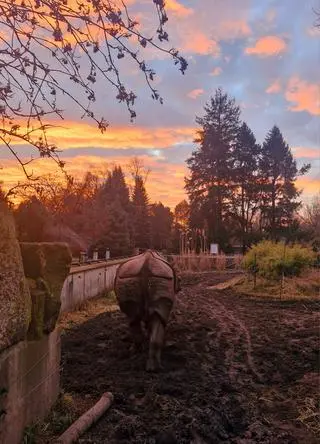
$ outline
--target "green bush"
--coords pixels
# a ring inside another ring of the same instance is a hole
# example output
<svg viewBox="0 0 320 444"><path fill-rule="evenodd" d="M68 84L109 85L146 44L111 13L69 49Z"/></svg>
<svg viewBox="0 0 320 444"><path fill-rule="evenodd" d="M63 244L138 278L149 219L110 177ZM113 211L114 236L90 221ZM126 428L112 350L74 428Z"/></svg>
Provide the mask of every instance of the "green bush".
<svg viewBox="0 0 320 444"><path fill-rule="evenodd" d="M290 245L286 245L282 242L277 243L270 241L262 241L250 249L243 259L243 265L246 270L251 273L255 272L260 276L269 279L277 279L281 277L283 272L285 276L296 276L300 275L302 271L312 265L315 260L315 254L311 248L302 246L298 244Z"/></svg>

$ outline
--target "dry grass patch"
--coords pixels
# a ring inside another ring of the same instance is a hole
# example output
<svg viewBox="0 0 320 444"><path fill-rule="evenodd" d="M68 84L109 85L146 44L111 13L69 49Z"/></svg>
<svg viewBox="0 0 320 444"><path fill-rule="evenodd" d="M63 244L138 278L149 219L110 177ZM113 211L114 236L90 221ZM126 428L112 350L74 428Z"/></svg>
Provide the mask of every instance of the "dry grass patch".
<svg viewBox="0 0 320 444"><path fill-rule="evenodd" d="M175 255L171 256L172 264L178 272L192 272L217 271L223 271L228 269L232 269L236 270L241 269L242 255L237 255L227 256L223 254L214 256L215 255L201 254L190 254L188 255Z"/></svg>
<svg viewBox="0 0 320 444"><path fill-rule="evenodd" d="M282 280L272 280L263 278L257 276L255 289L254 286L254 279L252 275L247 275L243 282L238 283L233 287L237 292L244 293L247 295L260 297L271 298L287 300L320 299L320 270L311 270L298 277L286 277Z"/></svg>
<svg viewBox="0 0 320 444"><path fill-rule="evenodd" d="M53 443L68 427L94 404L96 400L90 396L83 397L83 395L64 393L62 392L50 412L45 419L34 424L26 428L25 430L22 444L44 444Z"/></svg>
<svg viewBox="0 0 320 444"><path fill-rule="evenodd" d="M73 326L81 324L97 316L102 313L107 312L113 312L119 310L119 308L116 299L115 293L112 291L105 296L97 297L86 301L78 307L75 311L66 313L62 313L59 319L58 325L61 329L66 330L71 329Z"/></svg>

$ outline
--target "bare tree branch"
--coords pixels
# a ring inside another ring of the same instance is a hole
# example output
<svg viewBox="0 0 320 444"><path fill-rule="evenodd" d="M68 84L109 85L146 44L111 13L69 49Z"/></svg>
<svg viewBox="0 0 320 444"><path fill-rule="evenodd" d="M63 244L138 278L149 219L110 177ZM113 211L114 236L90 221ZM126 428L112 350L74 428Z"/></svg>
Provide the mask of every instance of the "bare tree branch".
<svg viewBox="0 0 320 444"><path fill-rule="evenodd" d="M48 157L53 159L62 167L57 146L49 142L47 132L50 127L48 118L57 117L63 120L64 112L58 105L64 95L83 113L82 118L86 117L94 121L102 133L107 129L108 123L104 116L99 116L92 110L97 94L97 80L104 80L115 89L117 102L125 104L131 120L136 117L135 106L136 94L125 86L121 73L120 60L126 57L137 65L143 76L154 100L163 101L158 92L152 85L156 73L145 62L140 54L147 46L168 55L184 74L188 64L175 48L168 49L162 44L168 41L168 35L164 28L167 18L164 0L153 0L158 18L158 25L155 31L159 44L155 40L155 36L146 36L140 32L139 23L131 17L124 0L87 0L83 2L79 0L0 0L0 138L2 143L20 164L27 177L33 176L26 169L27 161L21 159L13 145L17 142L33 146L41 157ZM77 84L76 92L71 88Z"/></svg>

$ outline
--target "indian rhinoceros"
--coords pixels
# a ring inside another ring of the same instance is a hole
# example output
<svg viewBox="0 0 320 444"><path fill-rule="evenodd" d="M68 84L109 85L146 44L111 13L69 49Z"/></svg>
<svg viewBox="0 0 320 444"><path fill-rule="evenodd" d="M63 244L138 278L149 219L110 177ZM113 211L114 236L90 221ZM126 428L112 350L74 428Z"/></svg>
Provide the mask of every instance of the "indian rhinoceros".
<svg viewBox="0 0 320 444"><path fill-rule="evenodd" d="M115 291L120 309L128 317L130 326L136 346L141 347L143 339L142 321L145 325L149 341L149 354L146 367L147 371L154 371L161 368L161 353L164 342L165 329L174 303L175 295L180 289L180 280L172 266L162 257L157 253L151 250L147 251L130 259L119 266L115 279Z"/></svg>

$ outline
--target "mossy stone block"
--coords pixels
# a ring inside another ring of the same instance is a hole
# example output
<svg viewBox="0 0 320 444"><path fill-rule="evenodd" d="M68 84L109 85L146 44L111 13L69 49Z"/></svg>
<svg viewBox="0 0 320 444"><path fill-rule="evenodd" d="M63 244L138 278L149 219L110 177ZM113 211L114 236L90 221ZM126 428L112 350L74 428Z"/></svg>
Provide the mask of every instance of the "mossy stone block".
<svg viewBox="0 0 320 444"><path fill-rule="evenodd" d="M24 272L19 244L17 240L13 216L5 203L1 201L0 206L0 352L10 346L25 338L28 329L31 316L31 300L27 284L25 279Z"/></svg>

